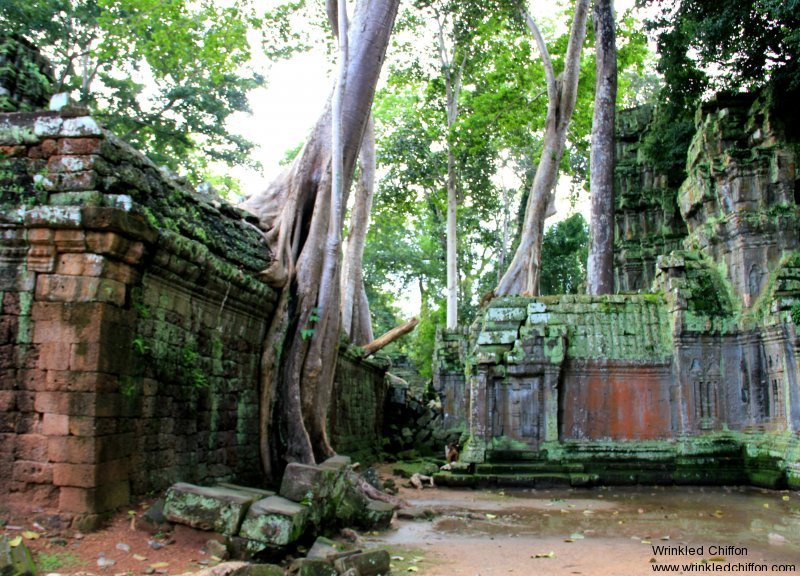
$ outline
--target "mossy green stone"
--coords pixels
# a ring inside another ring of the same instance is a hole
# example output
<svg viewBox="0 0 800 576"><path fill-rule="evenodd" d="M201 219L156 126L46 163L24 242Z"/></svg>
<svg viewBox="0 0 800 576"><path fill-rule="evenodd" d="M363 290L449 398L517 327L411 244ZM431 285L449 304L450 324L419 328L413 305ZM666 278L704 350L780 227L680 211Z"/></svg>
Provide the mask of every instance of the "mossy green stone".
<svg viewBox="0 0 800 576"><path fill-rule="evenodd" d="M170 521L184 524L204 530L212 530L220 534L233 535L239 531L239 527L245 514L250 506L259 496L249 491L233 489L225 487L202 487L184 483L174 484L167 492L163 515Z"/></svg>
<svg viewBox="0 0 800 576"><path fill-rule="evenodd" d="M299 539L306 529L309 513L309 507L288 500L279 496L272 496L253 503L250 508L239 532L241 537L276 546L285 546L294 542Z"/></svg>

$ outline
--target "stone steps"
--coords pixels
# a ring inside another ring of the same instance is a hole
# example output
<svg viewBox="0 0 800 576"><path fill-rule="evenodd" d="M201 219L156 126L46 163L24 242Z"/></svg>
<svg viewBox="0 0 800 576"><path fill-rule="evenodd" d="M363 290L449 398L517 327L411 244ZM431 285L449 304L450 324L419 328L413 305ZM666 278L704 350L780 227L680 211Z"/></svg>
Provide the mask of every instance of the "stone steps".
<svg viewBox="0 0 800 576"><path fill-rule="evenodd" d="M458 487L514 487L537 488L564 488L597 485L597 475L582 473L549 472L510 474L484 474L478 473L470 474L441 472L434 475L434 481L437 486Z"/></svg>

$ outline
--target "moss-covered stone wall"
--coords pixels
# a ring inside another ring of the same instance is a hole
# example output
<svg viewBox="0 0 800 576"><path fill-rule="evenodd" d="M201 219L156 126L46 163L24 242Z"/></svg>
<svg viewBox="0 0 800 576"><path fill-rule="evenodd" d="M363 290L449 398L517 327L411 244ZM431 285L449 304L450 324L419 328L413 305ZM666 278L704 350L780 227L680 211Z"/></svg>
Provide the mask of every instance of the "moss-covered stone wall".
<svg viewBox="0 0 800 576"><path fill-rule="evenodd" d="M130 495L162 489L175 481L254 480L258 478L258 370L261 342L276 299L273 291L255 277L269 257L259 231L241 213L217 199L198 194L110 134L80 110L66 108L63 112L0 114L0 200L3 205L2 273L3 377L0 382L3 459L0 490L14 500L24 500L86 519L128 502Z"/></svg>
<svg viewBox="0 0 800 576"><path fill-rule="evenodd" d="M60 112L0 114L0 459L0 494L10 502L43 507L92 525L102 513L129 502L130 496L161 490L178 481L201 483L232 481L255 485L261 484L258 422L261 348L277 294L257 276L271 259L262 235L250 215L209 194L200 194L98 125L83 109L70 105ZM386 366L343 350L330 421L334 448L348 452L375 452L379 447Z"/></svg>
<svg viewBox="0 0 800 576"><path fill-rule="evenodd" d="M499 468L485 462L533 459L530 471L549 464L562 466L556 473L576 472L574 482L748 482L773 486L800 486L800 389L797 327L800 322L800 264L798 214L797 142L788 140L765 95L720 95L698 110L696 134L687 153L687 175L682 184L673 175L656 173L640 147L652 118L650 109L641 108L620 113L617 179L616 281L618 290L655 293L614 295L598 298L568 296L494 299L470 329L466 371L470 389L469 440L464 459L494 474ZM703 471L711 465L720 470L718 477Z"/></svg>
<svg viewBox="0 0 800 576"><path fill-rule="evenodd" d="M382 432L384 421L384 410L387 399L388 385L385 376L390 364L389 359L382 356L369 359L361 359L359 348L343 346L340 350L337 366L332 402L329 414L329 425L332 445L337 452L349 455L356 461L372 462L377 459L382 449Z"/></svg>
<svg viewBox="0 0 800 576"><path fill-rule="evenodd" d="M777 268L783 256L800 247L800 210L797 193L800 176L797 171L798 143L787 141L779 118L774 118L768 95L721 94L702 106L697 115L697 132L691 143L687 158L687 178L680 187L678 198L681 213L688 226L689 235L685 242L686 248L700 251L721 266L735 293L746 309L753 306L768 283L770 274Z"/></svg>
<svg viewBox="0 0 800 576"><path fill-rule="evenodd" d="M680 213L677 201L677 191L681 181L681 176L663 173L655 169L643 152L643 141L653 118L654 109L651 105L620 111L617 116L615 186L615 288L617 292L649 291L656 274L656 263L658 256L682 247L687 230Z"/></svg>

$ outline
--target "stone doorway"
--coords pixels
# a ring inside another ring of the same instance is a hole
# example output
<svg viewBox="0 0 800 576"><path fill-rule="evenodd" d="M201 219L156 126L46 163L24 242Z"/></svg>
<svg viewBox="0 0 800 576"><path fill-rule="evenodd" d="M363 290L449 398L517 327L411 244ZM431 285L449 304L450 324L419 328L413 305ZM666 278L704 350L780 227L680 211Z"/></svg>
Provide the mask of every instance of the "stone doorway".
<svg viewBox="0 0 800 576"><path fill-rule="evenodd" d="M543 439L544 416L543 375L521 378L493 379L488 396L489 403L490 425L489 437L494 439L503 438L524 443L532 450L537 450Z"/></svg>

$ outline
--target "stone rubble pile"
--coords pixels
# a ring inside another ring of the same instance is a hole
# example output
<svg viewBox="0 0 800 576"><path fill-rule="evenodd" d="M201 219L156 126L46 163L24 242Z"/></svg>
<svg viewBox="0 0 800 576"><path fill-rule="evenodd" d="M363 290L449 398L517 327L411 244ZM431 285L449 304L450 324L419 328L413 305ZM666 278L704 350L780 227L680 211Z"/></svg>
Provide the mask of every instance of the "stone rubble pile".
<svg viewBox="0 0 800 576"><path fill-rule="evenodd" d="M185 483L175 484L167 491L164 508L164 517L171 522L187 525L198 529L214 531L226 537L228 551L233 558L273 557L292 550L295 545L349 526L370 530L388 528L395 511L395 505L370 499L358 489L350 458L345 456L335 456L318 465L288 464L278 494L270 491L225 484L212 487L203 487ZM344 552L324 538L318 538L307 557L297 562L300 575L350 574L356 576L389 574L389 554L381 550Z"/></svg>

